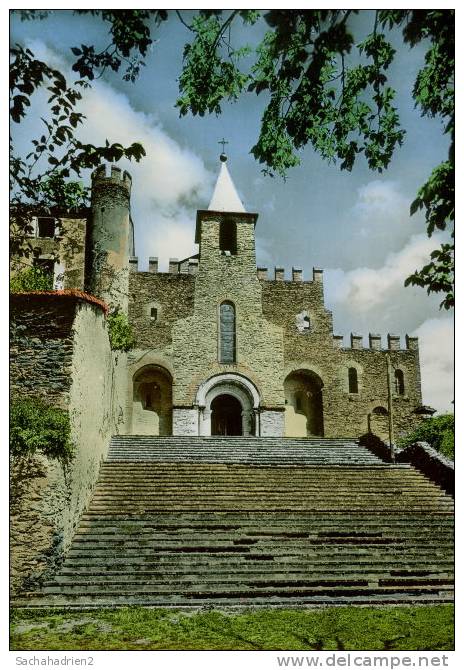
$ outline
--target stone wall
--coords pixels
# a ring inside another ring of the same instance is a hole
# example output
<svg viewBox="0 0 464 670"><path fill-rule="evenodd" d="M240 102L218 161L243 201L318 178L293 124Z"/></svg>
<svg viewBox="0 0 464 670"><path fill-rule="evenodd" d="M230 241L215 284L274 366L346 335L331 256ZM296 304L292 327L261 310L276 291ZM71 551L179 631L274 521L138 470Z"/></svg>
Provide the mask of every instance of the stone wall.
<svg viewBox="0 0 464 670"><path fill-rule="evenodd" d="M64 266L63 279L63 288L84 290L85 284L85 264L87 223L87 219L80 218L76 219L70 219L61 219L62 231L62 237L60 241L60 248L58 254L60 263Z"/></svg>
<svg viewBox="0 0 464 670"><path fill-rule="evenodd" d="M300 370L310 371L322 381L323 434L327 437L357 437L369 431L368 418L371 414L371 426L375 427L380 437L384 438L389 423L372 418L372 411L377 407L388 408L387 369L386 352L390 355L392 367L394 434L395 439L413 428L418 419L413 412L421 403L419 355L415 338L406 338L406 348L399 349L399 341L395 336L389 339L389 349L383 349L378 335L371 338L371 348L363 348L362 337L352 336L351 347L342 347L342 339L333 337L331 312L324 308L323 288L321 273L317 272L313 281L260 280L263 296L263 313L268 320L280 326L284 333L284 364L280 373L280 382L282 386L287 376ZM405 391L403 395L394 394L394 369L401 369L404 375ZM351 366L357 370L358 388L357 393L350 393L348 385L348 371ZM302 320L305 314L309 320L309 327L302 329Z"/></svg>
<svg viewBox="0 0 464 670"><path fill-rule="evenodd" d="M40 258L47 258L55 260L55 278L59 281L59 288L84 290L85 277L87 219L88 211L84 210L79 218L57 218L56 236L52 238L42 237L28 237L27 241L35 254L28 257L22 257L12 256L10 264L10 269L13 274L33 265L36 254Z"/></svg>
<svg viewBox="0 0 464 670"><path fill-rule="evenodd" d="M172 334L172 345L174 364L174 381L173 398L175 407L193 405L199 385L214 375L233 372L244 375L259 389L262 407L284 407L283 389L279 378L283 363L282 329L267 320L263 314L260 283L257 278L254 242L254 227L255 215L248 214L234 215L237 233L237 253L231 256L220 252L219 241L221 214L213 212L199 212L200 258L198 272L195 279L194 315L174 322ZM236 312L236 363L219 363L219 307L223 301L233 302Z"/></svg>
<svg viewBox="0 0 464 670"><path fill-rule="evenodd" d="M68 547L80 516L88 503L97 478L101 460L107 451L111 434L118 432L124 421L125 385L115 381L125 379L125 360L110 351L105 316L105 306L95 299L75 292L45 294L26 294L13 296L11 302L12 339L11 344L11 388L14 395L40 396L52 404L69 411L71 426L71 438L75 446L75 456L66 470L57 462L39 455L27 462L17 461L12 463L12 479L20 483L15 488L19 493L12 504L11 537L12 589L24 588L33 580L39 579L52 572Z"/></svg>
<svg viewBox="0 0 464 670"><path fill-rule="evenodd" d="M172 330L175 322L193 314L193 307L195 284L195 279L194 275L144 272L131 272L129 290L130 298L128 317L135 333L137 350L154 349L161 355L172 360ZM151 308L157 309L156 318L151 317Z"/></svg>
<svg viewBox="0 0 464 670"><path fill-rule="evenodd" d="M178 273L178 267L169 273L131 272L129 318L135 332L138 347L130 353L127 388L132 388L133 377L143 366L150 365L167 369L173 379L173 403L175 417L173 430L177 434L197 430L190 421L185 425L185 408L194 405L198 388L209 378L231 372L240 374L252 381L259 391L261 411L279 412L286 406L285 434L302 436L315 434L330 437L358 437L371 429L384 440L388 433L388 419L372 412L377 407L388 409L386 353L390 354L392 369L391 385L394 390L394 369L402 369L405 386L403 395L393 393L394 439L411 429L417 419L414 410L421 403L420 374L417 340L407 337L406 348L400 348L400 339L389 335L388 349L383 349L380 335L370 335L368 348L364 348L362 337L353 335L350 347L344 347L342 338L333 335L332 313L324 307L322 271L315 269L312 281L301 281L301 274L293 273L297 279L285 282L283 270L275 273L278 279L268 280L262 269L256 274L254 255L254 228L248 219L241 220L237 214L237 255L224 255L219 250L219 215L204 213L199 222L201 256L196 275ZM219 360L219 306L225 300L233 302L236 310L236 363L223 364ZM317 408L303 403L304 416L293 406L295 399L289 396L291 384L284 381L299 371L310 372L313 378L308 388L308 397L321 386L321 399ZM276 436L284 416L268 425L264 420L265 431ZM356 371L357 391L350 392L348 378L350 367ZM297 427L289 425L292 406ZM130 402L126 411L129 418L133 410ZM307 420L307 432L302 424Z"/></svg>

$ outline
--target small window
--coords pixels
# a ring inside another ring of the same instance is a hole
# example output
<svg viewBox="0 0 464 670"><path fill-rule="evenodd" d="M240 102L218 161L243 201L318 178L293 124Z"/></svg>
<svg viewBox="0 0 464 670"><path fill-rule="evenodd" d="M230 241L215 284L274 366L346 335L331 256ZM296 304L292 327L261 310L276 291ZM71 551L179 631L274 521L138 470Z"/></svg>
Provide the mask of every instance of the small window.
<svg viewBox="0 0 464 670"><path fill-rule="evenodd" d="M348 370L348 379L349 393L358 393L358 377L356 368L352 367L351 366Z"/></svg>
<svg viewBox="0 0 464 670"><path fill-rule="evenodd" d="M308 332L310 329L310 319L308 316L304 316L303 319L303 330L304 332Z"/></svg>
<svg viewBox="0 0 464 670"><path fill-rule="evenodd" d="M402 370L396 368L395 373L395 393L398 395L404 395L405 390L404 383L404 374Z"/></svg>
<svg viewBox="0 0 464 670"><path fill-rule="evenodd" d="M150 318L152 322L156 322L158 318L158 312L157 308L153 307L152 307L150 311Z"/></svg>
<svg viewBox="0 0 464 670"><path fill-rule="evenodd" d="M43 238L53 238L55 234L55 219L51 217L38 217L38 237Z"/></svg>

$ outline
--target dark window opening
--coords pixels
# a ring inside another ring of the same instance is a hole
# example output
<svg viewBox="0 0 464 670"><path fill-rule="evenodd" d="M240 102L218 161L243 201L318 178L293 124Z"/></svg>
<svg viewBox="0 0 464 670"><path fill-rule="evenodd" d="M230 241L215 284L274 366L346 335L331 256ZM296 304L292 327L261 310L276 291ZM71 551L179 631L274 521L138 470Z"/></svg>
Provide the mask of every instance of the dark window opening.
<svg viewBox="0 0 464 670"><path fill-rule="evenodd" d="M229 220L225 220L220 223L219 243L219 247L222 253L226 255L227 251L230 255L237 255L237 231L236 222Z"/></svg>
<svg viewBox="0 0 464 670"><path fill-rule="evenodd" d="M303 330L305 331L309 331L310 329L310 320L308 316L304 316L303 319Z"/></svg>
<svg viewBox="0 0 464 670"><path fill-rule="evenodd" d="M53 238L55 235L55 219L50 217L38 217L38 237Z"/></svg>
<svg viewBox="0 0 464 670"><path fill-rule="evenodd" d="M295 399L295 407L297 411L301 411L302 407L301 397L297 395Z"/></svg>
<svg viewBox="0 0 464 670"><path fill-rule="evenodd" d="M223 302L220 307L220 355L219 359L221 363L234 363L236 360L236 335L235 312L235 308L233 304L229 302Z"/></svg>
<svg viewBox="0 0 464 670"><path fill-rule="evenodd" d="M349 393L358 393L358 377L356 368L351 367L348 371L348 373Z"/></svg>
<svg viewBox="0 0 464 670"><path fill-rule="evenodd" d="M395 391L397 395L404 395L405 388L404 385L404 374L402 370L397 369L396 371L395 369Z"/></svg>
<svg viewBox="0 0 464 670"><path fill-rule="evenodd" d="M158 317L158 312L157 308L152 307L150 311L150 317L152 321L156 321Z"/></svg>

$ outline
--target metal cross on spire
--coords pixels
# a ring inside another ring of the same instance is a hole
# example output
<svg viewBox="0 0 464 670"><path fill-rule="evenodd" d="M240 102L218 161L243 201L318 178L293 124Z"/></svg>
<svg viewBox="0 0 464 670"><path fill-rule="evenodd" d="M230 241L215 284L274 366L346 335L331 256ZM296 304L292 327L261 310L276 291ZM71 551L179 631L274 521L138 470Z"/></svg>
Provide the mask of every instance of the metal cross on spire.
<svg viewBox="0 0 464 670"><path fill-rule="evenodd" d="M222 153L225 153L225 145L229 143L230 142L226 141L224 138L217 143L222 144Z"/></svg>

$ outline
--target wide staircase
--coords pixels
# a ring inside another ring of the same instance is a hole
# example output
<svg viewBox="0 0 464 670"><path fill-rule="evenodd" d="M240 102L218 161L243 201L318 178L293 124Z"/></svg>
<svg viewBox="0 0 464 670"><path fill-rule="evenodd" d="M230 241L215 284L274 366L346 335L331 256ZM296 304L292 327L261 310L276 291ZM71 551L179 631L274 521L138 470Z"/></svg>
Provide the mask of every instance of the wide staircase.
<svg viewBox="0 0 464 670"><path fill-rule="evenodd" d="M30 594L18 605L82 607L129 605L192 607L197 606L313 606L333 604L439 603L452 600L453 542L453 499L409 465L386 464L354 441L263 438L159 438L129 436L114 437L89 508L82 518L68 554L58 574L37 594Z"/></svg>

